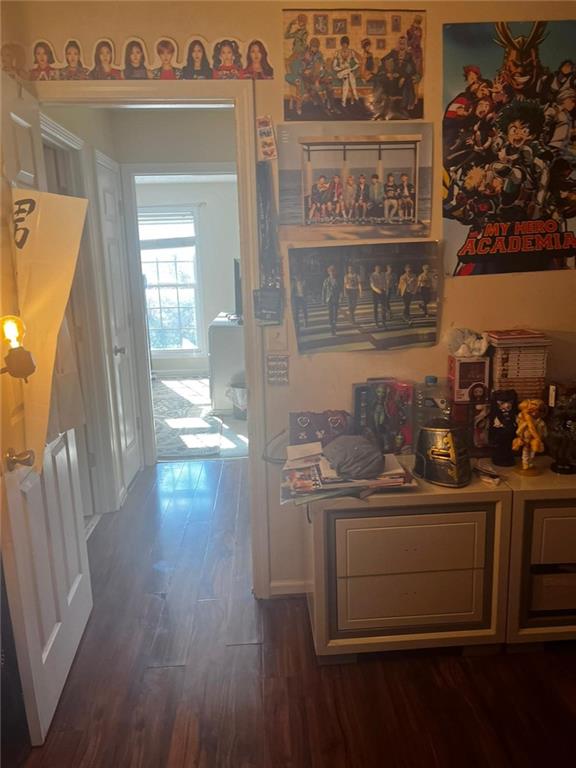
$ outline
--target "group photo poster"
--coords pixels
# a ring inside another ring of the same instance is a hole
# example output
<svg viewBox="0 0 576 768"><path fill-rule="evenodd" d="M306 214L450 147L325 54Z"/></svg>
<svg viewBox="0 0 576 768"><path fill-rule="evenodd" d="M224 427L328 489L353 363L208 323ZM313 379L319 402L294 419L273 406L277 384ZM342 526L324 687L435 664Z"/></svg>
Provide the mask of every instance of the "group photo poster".
<svg viewBox="0 0 576 768"><path fill-rule="evenodd" d="M362 125L352 122L285 124L278 126L279 177L279 219L285 237L296 240L340 240L350 238L373 239L424 238L430 235L432 196L432 124L421 122L386 124L371 121Z"/></svg>
<svg viewBox="0 0 576 768"><path fill-rule="evenodd" d="M283 11L284 107L285 120L398 120L419 119L423 117L423 95L425 91L424 63L425 59L426 13L418 10L330 10L325 9L291 9Z"/></svg>
<svg viewBox="0 0 576 768"><path fill-rule="evenodd" d="M444 25L443 208L446 270L457 276L551 270L575 268L576 246L576 71L575 58L576 20L558 21L468 23Z"/></svg>
<svg viewBox="0 0 576 768"><path fill-rule="evenodd" d="M437 341L441 295L441 268L438 244L434 242L417 242L294 248L289 249L290 296L294 326L300 353L384 350L434 345Z"/></svg>

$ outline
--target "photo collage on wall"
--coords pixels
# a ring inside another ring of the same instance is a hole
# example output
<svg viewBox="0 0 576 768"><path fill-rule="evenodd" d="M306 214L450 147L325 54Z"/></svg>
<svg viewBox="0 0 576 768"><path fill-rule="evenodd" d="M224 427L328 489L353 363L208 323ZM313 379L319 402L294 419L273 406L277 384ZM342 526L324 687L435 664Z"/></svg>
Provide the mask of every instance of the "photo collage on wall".
<svg viewBox="0 0 576 768"><path fill-rule="evenodd" d="M245 44L232 37L209 42L199 37L189 37L181 48L175 38L165 37L158 39L150 51L141 38L134 36L117 45L111 38L102 38L90 49L83 46L78 38L71 38L66 43L60 57L51 43L46 40L39 40L31 47L29 67L24 47L6 42L1 48L2 69L13 76L38 82L92 80L223 80L238 79L269 80L274 78L274 68L270 62L268 46L261 39L254 39Z"/></svg>
<svg viewBox="0 0 576 768"><path fill-rule="evenodd" d="M432 194L433 125L423 121L424 65L426 14L420 11L284 9L284 123L278 127L279 219L281 239L299 246L289 248L290 300L299 353L387 350L437 343L441 267L438 243L422 241L431 234Z"/></svg>
<svg viewBox="0 0 576 768"><path fill-rule="evenodd" d="M576 67L575 60L576 20L567 21L509 22L450 24L444 26L443 208L445 251L454 261L445 268L456 276L563 269L576 267Z"/></svg>
<svg viewBox="0 0 576 768"><path fill-rule="evenodd" d="M364 10L291 9L283 11L284 107L284 120L408 120L423 118L425 30L425 13L420 11L390 10Z"/></svg>

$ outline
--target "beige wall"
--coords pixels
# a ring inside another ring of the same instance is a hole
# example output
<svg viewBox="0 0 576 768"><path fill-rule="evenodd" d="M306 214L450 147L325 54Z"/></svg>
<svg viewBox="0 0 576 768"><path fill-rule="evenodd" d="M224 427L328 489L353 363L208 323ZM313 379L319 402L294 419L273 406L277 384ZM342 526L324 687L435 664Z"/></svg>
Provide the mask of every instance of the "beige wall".
<svg viewBox="0 0 576 768"><path fill-rule="evenodd" d="M139 110L127 109L113 111L112 121L118 155L122 163L148 163L152 162L173 163L235 163L234 111L230 109L206 110L202 109L188 110Z"/></svg>
<svg viewBox="0 0 576 768"><path fill-rule="evenodd" d="M272 115L277 122L282 121L282 8L307 6L305 2L161 3L120 2L116 3L20 3L17 12L6 6L8 36L17 37L28 45L43 35L60 50L71 35L91 47L99 37L110 35L119 39L137 33L151 49L160 34L174 35L180 43L194 34L211 39L232 34L244 42L257 36L269 45L271 62L276 68L277 80L255 83L257 113ZM550 373L555 377L576 376L576 272L558 272L491 276L445 280L442 319L442 335L450 327L464 324L474 328L495 328L526 324L546 331L553 339ZM441 343L434 347L392 352L343 354L329 353L313 356L298 356L290 317L286 318L285 331L265 330L268 337L274 336L276 346L286 346L291 354L290 389L270 388L267 394L268 431L271 436L284 427L288 410L304 408L351 407L351 384L371 376L392 374L417 380L429 373L443 374L446 368L446 347ZM433 238L442 239L440 132L442 112L442 23L464 21L503 21L575 18L573 2L467 2L420 2L407 5L427 10L425 119L435 122ZM269 511L272 583L278 591L301 588L304 575L304 516L301 509L278 506L278 479L270 477ZM351 3L313 2L311 8L350 7ZM403 7L398 1L388 4L362 3L359 8Z"/></svg>

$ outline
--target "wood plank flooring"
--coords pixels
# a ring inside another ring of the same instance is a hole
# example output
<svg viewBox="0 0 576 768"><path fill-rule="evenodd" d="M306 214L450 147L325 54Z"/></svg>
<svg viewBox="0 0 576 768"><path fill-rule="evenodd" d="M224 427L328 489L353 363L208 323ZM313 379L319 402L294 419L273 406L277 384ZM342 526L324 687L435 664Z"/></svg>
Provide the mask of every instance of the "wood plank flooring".
<svg viewBox="0 0 576 768"><path fill-rule="evenodd" d="M573 644L559 644L538 652L465 657L452 649L362 656L357 664L321 667L315 661L304 599L257 602L251 597L249 520L246 462L238 460L161 464L140 476L120 513L104 516L88 541L94 592L94 609L44 748L34 749L26 768L552 768L576 765L576 655Z"/></svg>

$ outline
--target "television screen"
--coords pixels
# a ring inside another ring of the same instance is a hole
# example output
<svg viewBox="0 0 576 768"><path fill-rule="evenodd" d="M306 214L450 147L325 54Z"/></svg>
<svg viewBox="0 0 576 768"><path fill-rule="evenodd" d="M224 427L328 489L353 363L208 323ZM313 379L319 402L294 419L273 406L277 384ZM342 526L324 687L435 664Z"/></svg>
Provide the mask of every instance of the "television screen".
<svg viewBox="0 0 576 768"><path fill-rule="evenodd" d="M235 303L235 314L238 318L242 318L243 314L242 295L240 260L238 259L234 259L234 281Z"/></svg>

